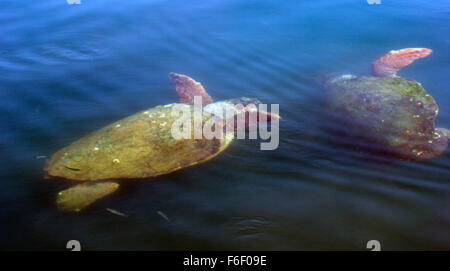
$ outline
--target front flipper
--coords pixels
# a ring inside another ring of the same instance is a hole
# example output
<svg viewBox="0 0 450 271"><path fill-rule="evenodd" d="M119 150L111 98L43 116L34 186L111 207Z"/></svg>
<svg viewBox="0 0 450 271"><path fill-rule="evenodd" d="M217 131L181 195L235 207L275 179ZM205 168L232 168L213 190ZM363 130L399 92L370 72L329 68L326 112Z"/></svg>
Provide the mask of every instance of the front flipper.
<svg viewBox="0 0 450 271"><path fill-rule="evenodd" d="M372 65L372 71L373 75L382 77L383 76L393 76L402 68L412 63L414 60L428 56L432 51L431 49L423 48L407 48L405 49L391 51L382 57L375 61Z"/></svg>
<svg viewBox="0 0 450 271"><path fill-rule="evenodd" d="M104 182L100 183L96 183L92 184L83 183L62 191L58 193L56 203L59 210L63 211L78 212L87 207L96 201L114 192L119 188L119 184L112 182Z"/></svg>
<svg viewBox="0 0 450 271"><path fill-rule="evenodd" d="M187 76L175 73L169 73L169 77L176 87L176 90L179 96L182 103L194 104L194 96L202 96L202 105L204 106L213 102L212 97L208 94L200 83Z"/></svg>

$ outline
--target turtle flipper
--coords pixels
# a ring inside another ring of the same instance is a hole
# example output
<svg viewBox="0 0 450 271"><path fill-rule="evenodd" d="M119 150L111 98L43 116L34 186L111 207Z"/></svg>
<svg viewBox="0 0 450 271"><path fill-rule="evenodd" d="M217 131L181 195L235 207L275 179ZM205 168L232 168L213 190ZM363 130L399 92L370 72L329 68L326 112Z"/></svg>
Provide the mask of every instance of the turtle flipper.
<svg viewBox="0 0 450 271"><path fill-rule="evenodd" d="M404 49L391 51L382 57L373 62L372 67L372 71L373 75L378 76L393 76L402 68L412 63L414 60L428 56L432 51L431 49L423 48L408 48Z"/></svg>
<svg viewBox="0 0 450 271"><path fill-rule="evenodd" d="M78 212L87 207L96 201L112 193L118 189L119 184L112 182L101 182L103 183L86 184L86 183L77 185L68 189L59 192L57 198L56 203L59 210L64 211Z"/></svg>
<svg viewBox="0 0 450 271"><path fill-rule="evenodd" d="M447 141L450 141L450 130L448 129L442 128L438 128L436 129L441 135L442 133L442 136L447 138Z"/></svg>
<svg viewBox="0 0 450 271"><path fill-rule="evenodd" d="M176 90L179 96L182 103L186 103L193 104L195 96L202 96L202 105L204 106L213 102L212 97L208 94L200 83L187 76L175 73L169 73L169 77L176 87Z"/></svg>

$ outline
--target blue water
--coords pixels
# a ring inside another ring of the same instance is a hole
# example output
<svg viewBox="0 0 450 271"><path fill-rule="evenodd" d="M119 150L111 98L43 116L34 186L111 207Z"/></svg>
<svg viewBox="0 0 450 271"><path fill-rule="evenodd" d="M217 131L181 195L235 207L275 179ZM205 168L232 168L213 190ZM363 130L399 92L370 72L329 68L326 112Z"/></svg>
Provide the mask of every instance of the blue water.
<svg viewBox="0 0 450 271"><path fill-rule="evenodd" d="M83 249L100 250L144 249L149 250L190 249L327 250L364 250L368 240L379 240L383 250L450 249L450 152L423 163L399 161L381 157L370 157L359 150L326 143L331 139L346 140L322 128L333 125L322 116L327 114L322 102L324 93L314 79L318 76L332 72L368 75L371 62L390 50L408 47L425 47L433 49L433 53L401 71L400 76L418 80L436 100L440 108L436 126L450 128L450 94L448 90L450 66L450 4L443 0L382 0L381 5L368 5L365 0L258 1L254 0L162 1L140 0L130 1L82 0L81 5L68 5L65 0L32 1L4 0L0 2L0 141L0 249L50 249L65 250L67 240L80 240ZM187 74L199 81L216 100L245 96L258 98L266 103L280 104L280 147L274 151L259 151L259 142L237 140L221 155L206 163L153 179L132 182L115 195L100 201L84 212L71 214L57 212L54 202L57 192L70 186L72 182L42 178L45 157L83 136L114 121L150 107L177 101L178 97L167 76L170 71ZM109 213L107 207L129 215L124 217ZM164 218L157 212L163 212L170 220Z"/></svg>

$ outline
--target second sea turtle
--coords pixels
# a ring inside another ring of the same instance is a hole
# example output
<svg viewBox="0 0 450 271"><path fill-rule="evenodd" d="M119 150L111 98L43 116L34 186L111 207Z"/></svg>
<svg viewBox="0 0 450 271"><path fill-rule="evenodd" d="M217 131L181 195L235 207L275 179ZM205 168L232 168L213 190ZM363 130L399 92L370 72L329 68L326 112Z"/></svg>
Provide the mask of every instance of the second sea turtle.
<svg viewBox="0 0 450 271"><path fill-rule="evenodd" d="M440 155L447 149L450 131L444 128L435 128L435 121L439 110L436 102L420 83L414 80L403 78L396 75L397 71L413 62L414 60L428 56L433 50L425 48L408 48L390 52L372 63L372 76L338 75L329 76L323 81L326 91L328 108L345 118L345 130L352 130L370 141L378 144L397 157L408 160L426 160Z"/></svg>

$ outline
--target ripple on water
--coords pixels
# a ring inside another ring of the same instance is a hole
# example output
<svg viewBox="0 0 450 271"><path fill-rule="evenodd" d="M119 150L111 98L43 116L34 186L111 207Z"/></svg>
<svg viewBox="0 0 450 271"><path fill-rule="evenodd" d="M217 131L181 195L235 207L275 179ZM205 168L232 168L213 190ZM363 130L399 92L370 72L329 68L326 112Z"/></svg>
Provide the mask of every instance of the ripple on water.
<svg viewBox="0 0 450 271"><path fill-rule="evenodd" d="M49 44L42 45L38 47L38 49L41 55L58 60L75 60L82 61L98 59L99 58L104 57L108 54L105 49L100 48L100 44L93 43L89 44L89 43L84 45L62 44L57 45Z"/></svg>
<svg viewBox="0 0 450 271"><path fill-rule="evenodd" d="M242 238L246 238L253 237L256 235L260 235L267 231L271 224L271 223L267 218L260 216L238 216L232 218L230 224L233 229L238 236Z"/></svg>

